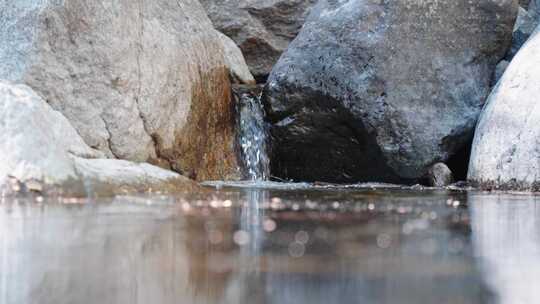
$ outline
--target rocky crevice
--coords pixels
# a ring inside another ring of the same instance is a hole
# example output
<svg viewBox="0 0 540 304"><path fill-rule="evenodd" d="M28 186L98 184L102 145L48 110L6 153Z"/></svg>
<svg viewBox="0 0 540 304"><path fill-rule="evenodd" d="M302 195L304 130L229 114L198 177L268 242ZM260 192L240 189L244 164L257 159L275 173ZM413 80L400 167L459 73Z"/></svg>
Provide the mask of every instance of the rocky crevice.
<svg viewBox="0 0 540 304"><path fill-rule="evenodd" d="M159 148L158 143L155 139L155 135L150 129L149 125L141 108L140 104L142 96L142 89L143 85L142 80L142 69L141 64L142 58L144 51L144 35L145 29L144 4L144 0L137 0L138 8L139 28L137 50L137 56L136 56L138 75L138 86L136 95L134 98L134 102L140 118L142 123L143 128L145 132L151 140L154 154L149 157L155 157L159 158Z"/></svg>

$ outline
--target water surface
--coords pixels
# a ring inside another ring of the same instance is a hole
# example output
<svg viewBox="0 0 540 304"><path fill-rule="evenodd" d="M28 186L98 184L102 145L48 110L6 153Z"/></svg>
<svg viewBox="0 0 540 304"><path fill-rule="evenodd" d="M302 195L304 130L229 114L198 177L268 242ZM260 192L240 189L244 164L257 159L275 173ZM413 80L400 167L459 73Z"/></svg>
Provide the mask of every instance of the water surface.
<svg viewBox="0 0 540 304"><path fill-rule="evenodd" d="M280 303L537 303L540 298L540 217L540 206L536 196L433 190L418 191L393 187L379 189L380 185L341 188L324 186L251 183L235 185L215 184L205 192L172 197L126 196L108 200L92 201L32 198L22 199L3 199L0 204L0 303L229 303L233 304Z"/></svg>

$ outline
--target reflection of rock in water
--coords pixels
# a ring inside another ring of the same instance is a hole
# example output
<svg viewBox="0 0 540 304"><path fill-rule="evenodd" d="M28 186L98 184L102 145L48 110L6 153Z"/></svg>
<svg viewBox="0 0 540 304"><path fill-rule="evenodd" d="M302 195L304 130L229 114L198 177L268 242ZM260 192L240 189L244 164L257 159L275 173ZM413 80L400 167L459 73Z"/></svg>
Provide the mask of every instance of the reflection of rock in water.
<svg viewBox="0 0 540 304"><path fill-rule="evenodd" d="M456 204L455 198L464 202L463 194L431 193L411 193L401 196L398 192L298 190L221 189L207 200L176 204L163 204L144 198L132 198L116 201L112 204L58 205L27 203L13 204L0 202L0 304L41 303L114 303L259 304L394 303L407 304L430 303L444 304L487 303L471 253L469 215L465 204ZM282 206L289 207L264 209L264 202L275 196L280 197ZM217 202L222 196L231 200L227 207L219 208ZM305 244L300 254L291 250L291 243ZM497 230L485 225L475 229L483 234ZM538 247L514 244L512 248L525 248L537 253ZM272 233L265 232L265 221L272 218ZM529 238L515 238L516 242L534 242ZM524 259L528 266L535 267L534 260ZM243 238L233 238L237 231L243 231ZM339 204L348 211L335 211ZM537 221L532 227L538 232ZM239 201L245 203L237 209Z"/></svg>
<svg viewBox="0 0 540 304"><path fill-rule="evenodd" d="M82 303L170 303L172 299L183 294L176 286L187 286L189 280L185 274L189 267L182 244L178 242L179 222L165 221L168 211L161 215L150 209L140 206L93 205L81 206L46 206L41 209L33 206L22 206L14 209L18 216L6 216L0 205L0 224L1 242L0 261L9 261L1 265L0 280L0 303ZM129 213L134 217L125 217Z"/></svg>
<svg viewBox="0 0 540 304"><path fill-rule="evenodd" d="M264 229L257 225L266 214L256 206L270 197L266 192L247 191L248 202L244 207L240 216L240 228L248 232L253 243L242 248L238 269L231 275L224 304L249 303L277 304L300 303L320 304L333 303L394 303L409 304L426 303L469 304L488 303L488 294L484 290L470 254L470 234L467 220L455 222L451 219L457 215L468 219L468 211L464 208L457 209L446 205L447 197L428 201L432 207L425 210L436 212L439 217L428 230L403 235L403 227L409 220L418 221L418 216L405 216L395 217L385 213L362 216L358 219L351 218L351 214L342 214L330 222L323 222L299 212L282 215L269 213L277 223L279 234L294 238L296 232L303 230L309 231L311 236L320 225L329 225L326 232L334 238L335 243L327 243L313 252L314 243L307 246L305 255L299 258L291 257L286 245L280 247L275 236L263 233ZM377 247L377 233L387 232L396 243L383 251ZM425 250L426 241L437 249L433 251ZM459 241L459 255L452 245ZM397 198L395 207L400 202Z"/></svg>
<svg viewBox="0 0 540 304"><path fill-rule="evenodd" d="M182 231L187 252L186 258L189 260L189 290L195 298L202 302L209 303L220 303L224 293L232 272L231 265L230 256L234 251L234 245L231 236L234 231L233 215L228 212L225 216L223 214L217 215L212 215L212 221L205 217L195 216L186 216L186 224Z"/></svg>
<svg viewBox="0 0 540 304"><path fill-rule="evenodd" d="M221 245L211 246L205 233L206 218L186 218L178 216L174 208L121 203L72 206L50 206L18 205L9 213L6 205L0 204L0 304L18 304L25 303L52 304L75 303L79 304L158 303L168 304L177 303L222 303L223 291L232 268L225 258L232 248L231 239L225 239ZM228 236L232 227L231 214L222 214L216 227Z"/></svg>
<svg viewBox="0 0 540 304"><path fill-rule="evenodd" d="M499 304L539 303L540 295L540 198L533 196L513 196L509 195L491 196L475 194L469 194L469 200L472 211L472 220L473 242L475 250L475 254L481 262L484 270L487 282L499 297Z"/></svg>

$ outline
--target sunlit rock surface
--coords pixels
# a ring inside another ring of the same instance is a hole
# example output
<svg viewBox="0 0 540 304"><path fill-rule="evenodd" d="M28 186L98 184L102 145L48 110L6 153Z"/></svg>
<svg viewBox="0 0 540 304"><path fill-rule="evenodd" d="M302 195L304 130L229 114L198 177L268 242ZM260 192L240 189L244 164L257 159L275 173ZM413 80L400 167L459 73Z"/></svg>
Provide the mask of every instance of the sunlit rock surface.
<svg viewBox="0 0 540 304"><path fill-rule="evenodd" d="M53 192L80 195L121 193L125 191L144 191L152 189L158 191L172 190L192 186L188 179L173 172L146 164L138 164L126 161L113 159L96 159L104 157L103 153L88 147L63 115L59 112L54 110L40 97L28 87L24 85L13 85L0 80L0 160L0 195L20 191L24 187L42 192Z"/></svg>
<svg viewBox="0 0 540 304"><path fill-rule="evenodd" d="M510 44L514 22L517 14L517 1L510 0L444 1L431 0L393 1L335 1L321 0L313 10L302 30L274 68L267 84L264 99L272 126L273 143L272 164L273 175L300 180L342 182L363 181L416 182L435 162L445 162L471 139L476 121L489 90L495 66L505 54Z"/></svg>
<svg viewBox="0 0 540 304"><path fill-rule="evenodd" d="M282 53L299 32L310 9L316 2L316 0L200 0L206 9L211 20L216 28L233 39L241 49L252 72L259 80L264 80L268 75Z"/></svg>
<svg viewBox="0 0 540 304"><path fill-rule="evenodd" d="M498 84L494 89L481 116L477 129L473 146L469 170L469 180L481 187L540 191L540 127L538 123L540 119L540 29L537 30L512 61Z"/></svg>
<svg viewBox="0 0 540 304"><path fill-rule="evenodd" d="M229 81L222 44L203 8L197 0L160 0L152 1L110 0L88 1L83 0L63 1L27 1L0 1L0 78L29 85L55 109L64 114L89 146L104 152L107 156L134 161L149 161L198 179L223 179L237 175L233 141L234 120Z"/></svg>

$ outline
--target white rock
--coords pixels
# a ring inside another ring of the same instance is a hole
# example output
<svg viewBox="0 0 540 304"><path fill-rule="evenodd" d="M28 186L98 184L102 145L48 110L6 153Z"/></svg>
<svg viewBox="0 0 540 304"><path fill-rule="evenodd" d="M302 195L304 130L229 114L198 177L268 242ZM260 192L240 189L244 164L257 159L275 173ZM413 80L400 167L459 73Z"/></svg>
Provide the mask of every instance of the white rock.
<svg viewBox="0 0 540 304"><path fill-rule="evenodd" d="M109 159L96 159L104 154L88 147L63 115L53 109L40 97L26 85L13 85L0 79L0 160L0 188L8 186L14 179L23 184L42 183L49 188L53 187L65 190L71 194L116 193L119 187L127 187L128 190L141 191L151 188L157 189L190 184L187 179L175 173L146 164L138 164L126 161Z"/></svg>
<svg viewBox="0 0 540 304"><path fill-rule="evenodd" d="M482 114L476 131L469 169L469 180L475 184L488 188L496 188L526 190L540 190L540 54L540 27L535 32L511 62L498 84L494 89Z"/></svg>
<svg viewBox="0 0 540 304"><path fill-rule="evenodd" d="M53 109L27 86L21 85L11 85L1 80L0 85L0 153L2 161L0 163L0 182L9 175L23 182L31 180L42 180L48 183L59 183L71 178L75 178L76 174L67 150L82 156L97 156L96 152L90 149L82 140L63 115Z"/></svg>

